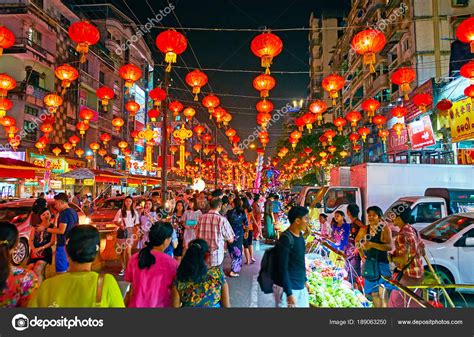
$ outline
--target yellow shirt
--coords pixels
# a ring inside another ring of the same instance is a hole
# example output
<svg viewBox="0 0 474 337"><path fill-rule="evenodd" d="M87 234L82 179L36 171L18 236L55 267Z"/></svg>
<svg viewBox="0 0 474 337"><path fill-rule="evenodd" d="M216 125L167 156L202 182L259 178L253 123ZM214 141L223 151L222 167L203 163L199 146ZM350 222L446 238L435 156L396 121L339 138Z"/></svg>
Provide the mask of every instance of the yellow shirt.
<svg viewBox="0 0 474 337"><path fill-rule="evenodd" d="M96 305L96 295L98 279L98 273L94 272L68 272L45 280L41 285L34 296L29 302L28 307L56 307L63 308L72 307L76 308L85 307L125 307L122 295L119 287L116 281L112 275L106 274L104 278L101 303Z"/></svg>

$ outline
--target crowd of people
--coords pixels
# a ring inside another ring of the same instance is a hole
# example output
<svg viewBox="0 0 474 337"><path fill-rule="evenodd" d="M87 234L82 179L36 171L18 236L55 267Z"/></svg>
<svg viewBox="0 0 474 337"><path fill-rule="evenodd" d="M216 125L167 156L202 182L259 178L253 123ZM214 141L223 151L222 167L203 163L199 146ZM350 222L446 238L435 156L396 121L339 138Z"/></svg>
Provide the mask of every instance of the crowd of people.
<svg viewBox="0 0 474 337"><path fill-rule="evenodd" d="M125 197L113 220L116 226L116 252L121 265L119 275L130 285L123 297L115 277L93 271L92 266L99 252L100 237L96 227L89 225L78 226L78 215L69 205L71 198L63 192L54 196L54 212L48 209L44 194L38 198L33 207L30 241L31 253L27 268L11 266L10 256L18 241L18 228L9 222L0 223L0 307L28 306L35 307L227 307L231 305L226 277L238 278L243 268L257 262L253 252L255 239L275 246L275 270L273 274L273 289L276 307L310 307L305 261L306 246L305 239L310 231L309 209L295 205L286 209L289 228L282 233L277 228L289 198L273 193L265 195L217 189L212 192L187 192L177 195L172 211L163 206L160 193L155 192L138 207L132 195ZM403 285L415 285L420 283L423 276L422 256L423 247L417 233L409 224L411 218L409 210L392 210L395 215L393 222L400 230L394 240L390 227L383 221L382 209L375 206L367 208L368 225L362 223L358 205L348 205L346 214L338 210L329 224L327 215L319 213L320 233L332 246L333 250L344 253L350 282L357 288L363 290L376 307L393 307L406 306L406 299L400 292L393 290L385 279L392 277L390 262L396 265L398 272L397 280ZM54 264L56 276L46 278L45 269ZM224 258L227 251L230 261L230 270L224 272ZM80 195L76 194L71 201L79 202Z"/></svg>

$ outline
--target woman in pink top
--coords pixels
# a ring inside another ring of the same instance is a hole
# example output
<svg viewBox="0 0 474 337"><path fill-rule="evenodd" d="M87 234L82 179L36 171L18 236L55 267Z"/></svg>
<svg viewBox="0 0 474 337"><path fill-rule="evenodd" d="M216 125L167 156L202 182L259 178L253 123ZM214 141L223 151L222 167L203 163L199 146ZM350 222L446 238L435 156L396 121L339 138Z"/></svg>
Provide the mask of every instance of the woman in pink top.
<svg viewBox="0 0 474 337"><path fill-rule="evenodd" d="M171 289L177 273L178 263L163 251L170 245L173 231L172 224L161 222L152 226L149 233L149 240L144 248L138 253L132 256L128 265L125 275L125 281L132 283L126 297L127 307L154 308L171 307Z"/></svg>

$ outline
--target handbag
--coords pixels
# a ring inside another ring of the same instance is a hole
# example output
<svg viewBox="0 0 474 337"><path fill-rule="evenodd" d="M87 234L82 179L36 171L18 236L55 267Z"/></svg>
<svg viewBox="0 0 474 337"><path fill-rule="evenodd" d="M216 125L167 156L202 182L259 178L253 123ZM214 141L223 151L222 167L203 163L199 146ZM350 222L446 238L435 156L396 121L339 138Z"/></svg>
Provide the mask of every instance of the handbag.
<svg viewBox="0 0 474 337"><path fill-rule="evenodd" d="M123 228L118 228L117 231L117 239L127 239L128 237L128 232L125 228L121 229Z"/></svg>
<svg viewBox="0 0 474 337"><path fill-rule="evenodd" d="M366 280L371 281L376 281L380 279L381 275L378 261L376 259L372 258L367 258L364 264L364 269L363 267L362 275Z"/></svg>
<svg viewBox="0 0 474 337"><path fill-rule="evenodd" d="M196 220L186 220L185 225L187 227L195 227L198 223L198 221Z"/></svg>

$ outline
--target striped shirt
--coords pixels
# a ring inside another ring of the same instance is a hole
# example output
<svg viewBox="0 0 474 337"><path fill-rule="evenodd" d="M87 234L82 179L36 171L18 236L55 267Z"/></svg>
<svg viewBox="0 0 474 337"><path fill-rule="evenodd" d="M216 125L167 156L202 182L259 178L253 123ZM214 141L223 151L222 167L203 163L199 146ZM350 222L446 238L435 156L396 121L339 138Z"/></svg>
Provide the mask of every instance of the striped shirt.
<svg viewBox="0 0 474 337"><path fill-rule="evenodd" d="M215 210L211 210L209 213L202 215L199 220L196 230L196 237L208 241L210 255L209 258L209 267L219 266L223 263L224 255L224 242L234 239L234 233L228 220L222 216Z"/></svg>

